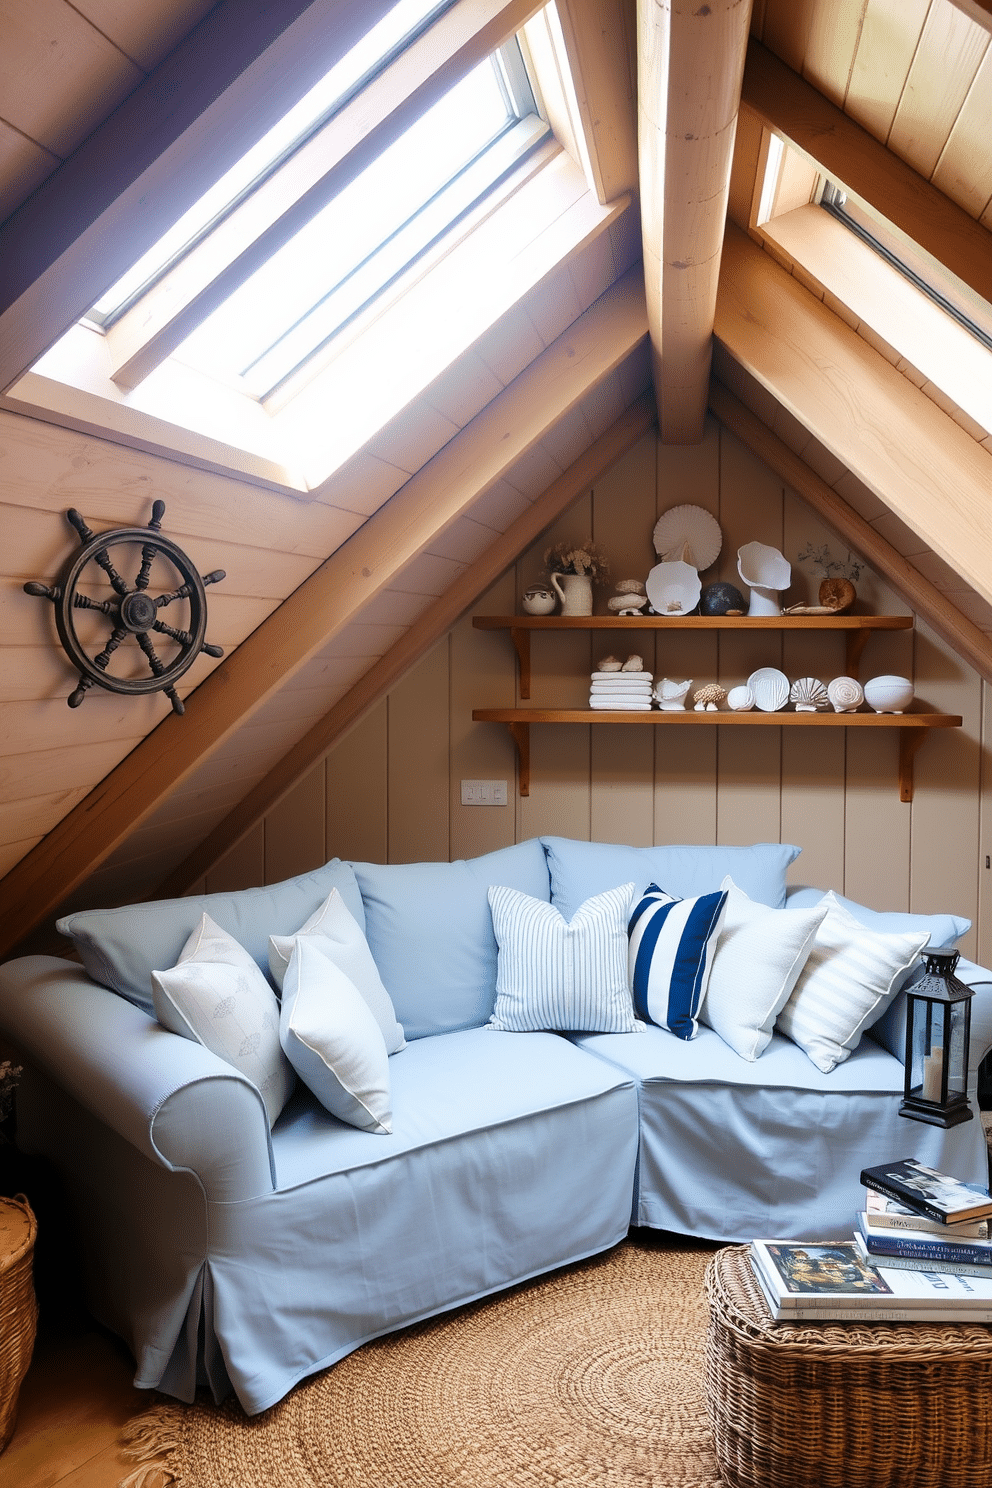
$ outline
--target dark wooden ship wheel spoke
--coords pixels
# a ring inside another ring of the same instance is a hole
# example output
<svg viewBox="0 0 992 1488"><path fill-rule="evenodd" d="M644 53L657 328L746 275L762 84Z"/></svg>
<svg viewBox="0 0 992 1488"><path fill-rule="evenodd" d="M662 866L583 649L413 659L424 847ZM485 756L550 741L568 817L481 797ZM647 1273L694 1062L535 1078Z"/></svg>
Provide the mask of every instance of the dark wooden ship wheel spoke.
<svg viewBox="0 0 992 1488"><path fill-rule="evenodd" d="M80 538L81 548L67 563L57 586L32 581L23 586L27 593L53 601L57 631L64 648L80 674L80 683L68 699L69 707L78 707L93 683L118 694L137 695L163 690L178 715L185 711L175 685L202 651L213 657L223 656L223 648L206 643L206 587L226 577L221 569L202 577L182 550L160 532L165 502L155 501L147 528L120 528L96 536L74 508L66 516ZM108 670L113 654L132 640L145 656L150 676L118 677ZM74 611L102 613L110 622L110 633L95 656L89 654L94 642L84 643L77 630ZM157 597L148 592L154 563L159 557L172 567L180 582ZM158 611L181 599L189 601L189 628L172 627L158 618ZM102 571L114 591L114 597L98 600L83 592L81 585L92 582L94 564ZM166 662L155 648L150 632L160 633L177 645L177 653ZM140 545L140 563L132 585L122 573L136 545Z"/></svg>

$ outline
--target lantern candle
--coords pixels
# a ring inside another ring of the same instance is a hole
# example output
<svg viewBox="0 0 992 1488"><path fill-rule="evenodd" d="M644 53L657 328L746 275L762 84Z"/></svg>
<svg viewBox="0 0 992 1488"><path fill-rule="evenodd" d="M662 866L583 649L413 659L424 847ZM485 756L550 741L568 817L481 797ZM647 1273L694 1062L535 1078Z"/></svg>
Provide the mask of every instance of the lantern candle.
<svg viewBox="0 0 992 1488"><path fill-rule="evenodd" d="M940 1103L943 1066L943 1049L937 1045L923 1061L922 1097L926 1100Z"/></svg>

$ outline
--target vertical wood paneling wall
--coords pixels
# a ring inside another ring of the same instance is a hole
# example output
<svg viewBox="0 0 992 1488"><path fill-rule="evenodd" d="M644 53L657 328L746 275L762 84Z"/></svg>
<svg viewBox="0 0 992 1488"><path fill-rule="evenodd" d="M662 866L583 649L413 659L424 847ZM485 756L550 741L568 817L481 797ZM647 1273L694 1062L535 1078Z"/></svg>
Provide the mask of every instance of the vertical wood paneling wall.
<svg viewBox="0 0 992 1488"><path fill-rule="evenodd" d="M468 615L203 881L208 890L273 880L315 866L330 856L393 862L471 857L541 833L630 843L790 841L802 846L792 881L834 888L874 908L962 912L975 922L962 948L987 965L992 958L992 872L984 867L992 846L992 774L982 746L992 727L992 709L983 681L926 626L871 637L862 660L862 679L887 671L915 676L918 697L965 720L961 730L933 731L917 757L915 800L899 802L896 731L657 729L544 725L533 727L531 795L515 796L516 753L504 726L471 722L472 708L517 703L515 655L506 633L475 631ZM676 504L702 504L718 518L724 551L705 578L736 582L737 547L754 538L779 547L794 565L790 603L813 599L820 577L797 558L809 543L843 559L847 547L738 440L710 419L703 444L685 448L663 447L652 434L641 441L487 592L476 612L512 614L526 585L542 573L544 548L559 539L592 537L611 557L613 577L643 577L656 560L650 539L658 514ZM632 635L617 655L638 649L654 674L735 685L761 664L827 680L843 670L843 639L837 635L690 633ZM532 705L585 707L589 672L615 639L593 632L534 633ZM459 783L478 778L509 781L508 807L462 807ZM907 613L907 606L870 571L858 580L859 603L872 613Z"/></svg>

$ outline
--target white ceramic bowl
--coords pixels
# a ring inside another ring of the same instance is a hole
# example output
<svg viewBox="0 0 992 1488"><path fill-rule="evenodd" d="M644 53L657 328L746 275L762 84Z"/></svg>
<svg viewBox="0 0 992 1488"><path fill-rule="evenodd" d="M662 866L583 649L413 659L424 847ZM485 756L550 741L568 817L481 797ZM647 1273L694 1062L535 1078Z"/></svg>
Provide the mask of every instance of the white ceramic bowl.
<svg viewBox="0 0 992 1488"><path fill-rule="evenodd" d="M660 563L650 570L646 582L646 591L653 610L660 616L678 617L692 613L698 604L701 591L701 583L698 572L693 566L681 561Z"/></svg>
<svg viewBox="0 0 992 1488"><path fill-rule="evenodd" d="M898 675L884 674L870 680L864 684L864 699L875 712L903 713L913 699L914 693L914 684L908 679Z"/></svg>

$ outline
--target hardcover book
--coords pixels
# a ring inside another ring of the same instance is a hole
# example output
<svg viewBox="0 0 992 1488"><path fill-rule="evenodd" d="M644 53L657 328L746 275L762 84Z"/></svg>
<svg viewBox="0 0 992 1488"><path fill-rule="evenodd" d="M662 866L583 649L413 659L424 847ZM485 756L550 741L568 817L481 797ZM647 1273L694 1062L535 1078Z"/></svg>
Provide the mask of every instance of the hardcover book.
<svg viewBox="0 0 992 1488"><path fill-rule="evenodd" d="M922 1256L881 1255L870 1252L863 1236L857 1233L855 1240L862 1258L867 1264L890 1269L930 1272L951 1275L992 1278L992 1266L988 1262L978 1263L964 1259L946 1259Z"/></svg>
<svg viewBox="0 0 992 1488"><path fill-rule="evenodd" d="M858 1227L866 1251L873 1256L919 1257L924 1260L938 1260L970 1262L989 1268L992 1275L992 1241L960 1237L953 1232L953 1227L943 1227L940 1234L919 1230L877 1230L872 1228L867 1214L863 1213L858 1215Z"/></svg>
<svg viewBox="0 0 992 1488"><path fill-rule="evenodd" d="M838 1322L857 1322L863 1325L875 1323L929 1322L975 1324L987 1324L992 1322L992 1304L986 1309L969 1308L961 1309L948 1304L913 1304L912 1309L889 1306L882 1308L866 1305L851 1307L842 1302L816 1307L782 1307L773 1296L769 1285L752 1258L752 1270L759 1285L766 1305L773 1320L797 1324L828 1324Z"/></svg>
<svg viewBox="0 0 992 1488"><path fill-rule="evenodd" d="M866 1188L866 1218L871 1231L914 1230L918 1232L948 1233L943 1222L915 1212L908 1207L872 1188ZM956 1221L953 1226L953 1234L974 1238L989 1239L989 1220L983 1219L970 1221ZM984 1191L976 1186L974 1192L984 1198Z"/></svg>
<svg viewBox="0 0 992 1488"><path fill-rule="evenodd" d="M854 1240L842 1242L755 1241L749 1247L754 1271L765 1284L773 1305L789 1317L798 1309L813 1311L842 1307L861 1312L867 1308L879 1312L898 1311L914 1317L935 1309L943 1316L948 1308L983 1322L992 1316L992 1274L987 1278L876 1266L867 1262Z"/></svg>
<svg viewBox="0 0 992 1488"><path fill-rule="evenodd" d="M987 1218L992 1215L992 1201L987 1192L983 1193L973 1187L910 1158L862 1170L860 1181L867 1187L874 1189L917 1212L924 1214L944 1224Z"/></svg>

